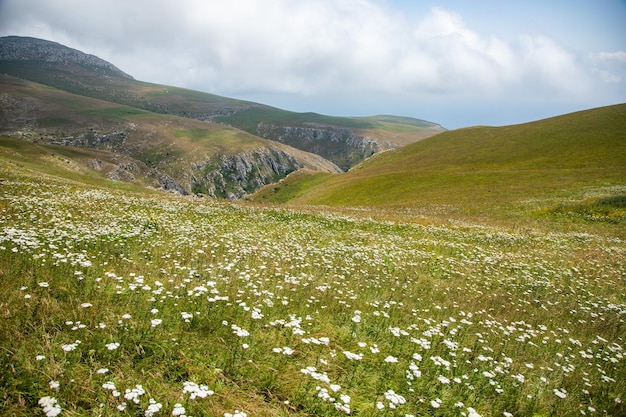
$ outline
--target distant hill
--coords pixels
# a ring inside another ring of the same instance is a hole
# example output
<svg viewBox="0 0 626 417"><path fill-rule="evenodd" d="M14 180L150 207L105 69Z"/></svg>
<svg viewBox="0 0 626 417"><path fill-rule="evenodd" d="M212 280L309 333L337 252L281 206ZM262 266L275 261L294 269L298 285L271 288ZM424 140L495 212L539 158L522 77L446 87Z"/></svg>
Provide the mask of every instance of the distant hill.
<svg viewBox="0 0 626 417"><path fill-rule="evenodd" d="M56 43L39 39L11 36L0 38L0 72L54 87L72 93L108 101L158 113L175 115L205 121L214 121L241 129L251 134L285 144L309 152L316 153L346 170L375 153L417 141L445 130L440 125L416 119L389 116L368 118L331 117L312 113L295 113L260 104L174 87L140 82L103 60Z"/></svg>
<svg viewBox="0 0 626 417"><path fill-rule="evenodd" d="M449 205L477 213L488 212L496 206L506 205L517 206L535 199L545 200L555 196L577 198L609 189L620 190L626 197L626 104L579 112L525 124L501 127L477 127L449 131L413 144L376 155L342 175L304 174L292 175L278 185L265 188L254 197L257 201L338 206L419 207L427 204L444 206Z"/></svg>

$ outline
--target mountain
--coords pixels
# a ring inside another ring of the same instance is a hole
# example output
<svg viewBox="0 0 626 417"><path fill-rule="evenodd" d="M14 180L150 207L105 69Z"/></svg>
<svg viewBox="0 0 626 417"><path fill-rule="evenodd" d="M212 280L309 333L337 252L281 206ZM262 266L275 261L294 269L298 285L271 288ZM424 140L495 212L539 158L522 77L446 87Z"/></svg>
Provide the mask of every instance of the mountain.
<svg viewBox="0 0 626 417"><path fill-rule="evenodd" d="M339 175L300 173L291 175L280 184L264 188L254 196L255 200L296 204L344 206L362 206L394 208L446 207L478 214L492 212L495 208L506 206L509 214L523 207L549 209L552 200L558 197L562 200L583 201L592 197L608 197L626 200L626 103L574 113L524 124L500 127L476 127L444 132L434 137L374 156L346 173Z"/></svg>
<svg viewBox="0 0 626 417"><path fill-rule="evenodd" d="M18 138L36 145L47 145L37 147L45 156L51 153L73 155L71 167L80 167L79 171L92 170L109 179L131 182L175 192L184 195L193 193L225 198L240 198L301 168L340 172L338 167L319 156L249 134L241 130L215 123L204 122L172 115L165 115L71 93L7 75L0 75L0 136ZM27 148L31 155L38 155L33 148ZM0 146L10 143L5 139L1 139ZM74 148L69 154L61 147ZM78 149L98 151L94 153Z"/></svg>
<svg viewBox="0 0 626 417"><path fill-rule="evenodd" d="M334 163L345 171L377 152L394 148L426 138L445 130L440 125L416 119L388 116L366 117L334 117L311 113L296 113L256 103L228 98L181 88L140 82L103 60L56 43L39 39L12 36L0 38L0 72L57 88L72 93L108 101L162 114L168 114L205 121L214 121L238 128L256 136L282 143L309 152L315 153Z"/></svg>
<svg viewBox="0 0 626 417"><path fill-rule="evenodd" d="M99 58L59 44L35 38L12 36L0 38L0 60L3 66L3 71L12 72L19 72L27 78L28 76L39 77L50 80L50 75L45 75L56 72L79 74L89 77L93 74L97 74L102 77L119 77L132 80L132 77L110 63Z"/></svg>

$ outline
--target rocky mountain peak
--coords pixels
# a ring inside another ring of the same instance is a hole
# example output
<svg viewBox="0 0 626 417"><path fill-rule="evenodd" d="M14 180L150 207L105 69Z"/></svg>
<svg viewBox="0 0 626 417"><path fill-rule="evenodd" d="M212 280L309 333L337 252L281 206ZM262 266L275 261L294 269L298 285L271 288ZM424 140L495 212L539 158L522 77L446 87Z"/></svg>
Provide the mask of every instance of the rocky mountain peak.
<svg viewBox="0 0 626 417"><path fill-rule="evenodd" d="M73 63L96 71L106 75L132 79L132 77L110 63L96 56L84 53L75 49L70 48L55 42L30 37L10 36L5 37L0 37L0 63L3 61L35 61L44 62L52 64L61 63Z"/></svg>

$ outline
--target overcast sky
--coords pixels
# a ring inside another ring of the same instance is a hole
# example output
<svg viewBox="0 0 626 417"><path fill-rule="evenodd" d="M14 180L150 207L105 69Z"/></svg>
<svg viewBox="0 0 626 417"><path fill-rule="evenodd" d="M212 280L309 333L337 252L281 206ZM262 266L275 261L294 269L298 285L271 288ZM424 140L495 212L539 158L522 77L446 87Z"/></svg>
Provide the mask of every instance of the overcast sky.
<svg viewBox="0 0 626 417"><path fill-rule="evenodd" d="M471 1L343 0L0 0L0 35L32 36L55 41L103 58L140 80L177 86L264 103L289 110L348 116L391 114L421 118L453 128L475 125L501 125L525 122L574 111L626 101L626 0L475 0Z"/></svg>

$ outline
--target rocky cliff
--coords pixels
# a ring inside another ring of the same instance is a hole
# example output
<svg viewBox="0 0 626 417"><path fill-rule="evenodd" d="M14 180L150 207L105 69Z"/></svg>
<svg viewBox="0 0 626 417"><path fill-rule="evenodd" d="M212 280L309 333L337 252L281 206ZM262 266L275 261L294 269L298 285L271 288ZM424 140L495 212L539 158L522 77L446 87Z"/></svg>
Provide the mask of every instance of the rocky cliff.
<svg viewBox="0 0 626 417"><path fill-rule="evenodd" d="M290 173L306 166L304 162L297 159L293 156L277 148L267 147L237 154L217 155L209 161L194 164L192 168L191 191L197 194L204 194L216 198L238 199L268 184L276 182Z"/></svg>
<svg viewBox="0 0 626 417"><path fill-rule="evenodd" d="M286 144L305 151L317 154L333 162L345 171L368 157L381 150L388 149L385 145L365 136L361 135L350 129L329 125L317 124L289 125L260 122L257 127L257 134L262 137Z"/></svg>

